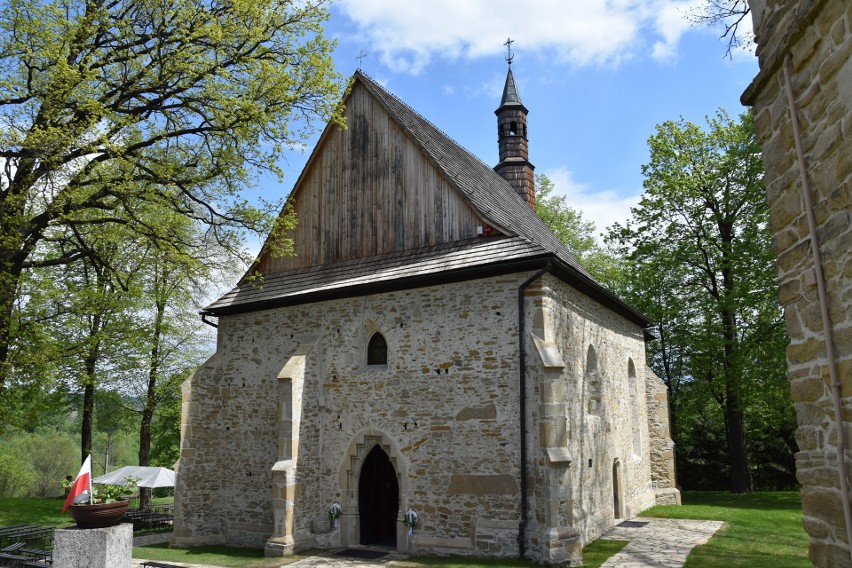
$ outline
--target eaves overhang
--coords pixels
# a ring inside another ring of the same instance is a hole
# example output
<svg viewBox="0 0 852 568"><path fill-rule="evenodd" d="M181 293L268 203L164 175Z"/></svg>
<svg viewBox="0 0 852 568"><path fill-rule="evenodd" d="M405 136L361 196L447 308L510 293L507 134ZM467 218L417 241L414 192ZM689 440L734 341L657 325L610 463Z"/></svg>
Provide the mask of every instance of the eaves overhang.
<svg viewBox="0 0 852 568"><path fill-rule="evenodd" d="M329 289L295 294L232 305L209 307L199 311L202 316L220 317L297 305L349 298L447 284L515 273L539 270L549 267L549 272L586 296L643 328L648 328L652 323L647 317L580 272L550 252L535 256L453 270Z"/></svg>

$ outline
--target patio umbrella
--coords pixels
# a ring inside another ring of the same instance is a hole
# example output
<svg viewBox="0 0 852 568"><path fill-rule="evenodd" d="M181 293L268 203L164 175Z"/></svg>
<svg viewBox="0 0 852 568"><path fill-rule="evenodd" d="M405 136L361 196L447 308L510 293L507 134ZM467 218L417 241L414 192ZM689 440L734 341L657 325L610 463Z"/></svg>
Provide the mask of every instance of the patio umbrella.
<svg viewBox="0 0 852 568"><path fill-rule="evenodd" d="M96 484L131 485L127 478L138 478L137 486L146 488L169 487L174 487L175 483L175 471L162 467L126 466L98 477L91 481Z"/></svg>

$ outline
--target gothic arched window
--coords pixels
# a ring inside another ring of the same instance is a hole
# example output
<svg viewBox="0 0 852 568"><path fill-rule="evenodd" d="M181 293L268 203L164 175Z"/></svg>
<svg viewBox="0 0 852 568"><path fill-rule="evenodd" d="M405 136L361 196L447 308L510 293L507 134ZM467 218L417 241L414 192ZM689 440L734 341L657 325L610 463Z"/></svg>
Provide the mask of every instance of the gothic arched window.
<svg viewBox="0 0 852 568"><path fill-rule="evenodd" d="M382 334L376 331L371 337L368 343L367 350L367 365L387 365L387 346L386 341Z"/></svg>

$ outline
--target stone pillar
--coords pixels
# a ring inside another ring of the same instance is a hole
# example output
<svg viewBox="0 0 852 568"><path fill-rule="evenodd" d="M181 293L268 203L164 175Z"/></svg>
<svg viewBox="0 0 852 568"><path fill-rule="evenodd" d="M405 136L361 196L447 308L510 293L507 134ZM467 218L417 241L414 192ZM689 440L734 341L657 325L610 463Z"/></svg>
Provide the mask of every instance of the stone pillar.
<svg viewBox="0 0 852 568"><path fill-rule="evenodd" d="M132 562L133 531L132 525L127 523L107 528L85 529L74 528L68 529L56 529L54 534L53 565L59 568L131 568Z"/></svg>
<svg viewBox="0 0 852 568"><path fill-rule="evenodd" d="M278 458L271 469L272 483L273 534L265 543L265 555L270 556L281 556L293 553L296 547L294 535L296 520L294 516L295 503L301 489L297 481L297 471L301 409L301 392L303 387L307 360L319 336L311 335L306 337L278 374Z"/></svg>
<svg viewBox="0 0 852 568"><path fill-rule="evenodd" d="M295 480L294 447L296 443L294 426L292 381L290 376L279 376L279 424L278 447L279 458L272 470L272 501L274 524L274 533L265 546L265 555L270 556L282 556L290 554L294 551L295 541L293 536L294 528L294 506L297 486Z"/></svg>
<svg viewBox="0 0 852 568"><path fill-rule="evenodd" d="M528 537L530 544L529 557L544 564L574 566L582 564L582 542L573 517L573 492L569 471L573 458L568 447L571 427L567 399L568 382L563 374L566 365L555 342L551 316L547 304L549 298L542 301L541 307L534 312L531 342L538 359L530 358L537 364L542 364L538 379L540 398L538 408L539 424L538 451L546 457L539 462L543 466L538 475L541 482L540 492L544 498L538 506L543 508L543 525L532 521Z"/></svg>
<svg viewBox="0 0 852 568"><path fill-rule="evenodd" d="M663 382L651 369L646 367L646 393L651 469L651 478L657 505L681 505L681 496L677 486L675 469L674 444L670 436L669 413L667 387Z"/></svg>

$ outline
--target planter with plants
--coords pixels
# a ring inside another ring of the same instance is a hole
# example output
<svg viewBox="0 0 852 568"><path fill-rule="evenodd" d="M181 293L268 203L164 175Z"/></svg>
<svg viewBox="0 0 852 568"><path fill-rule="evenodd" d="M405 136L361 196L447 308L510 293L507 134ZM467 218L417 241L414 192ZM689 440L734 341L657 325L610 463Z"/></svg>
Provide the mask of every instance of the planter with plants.
<svg viewBox="0 0 852 568"><path fill-rule="evenodd" d="M118 525L128 509L129 501L128 493L132 492L132 488L127 486L107 485L93 486L91 501L72 504L69 509L78 527L83 528L102 528Z"/></svg>
<svg viewBox="0 0 852 568"><path fill-rule="evenodd" d="M127 485L103 485L93 486L91 472L91 456L88 455L77 477L73 482L69 480L63 483L68 491L68 496L62 511L69 510L79 528L103 528L118 525L128 509L129 501L128 495L134 492L138 479L127 479Z"/></svg>

